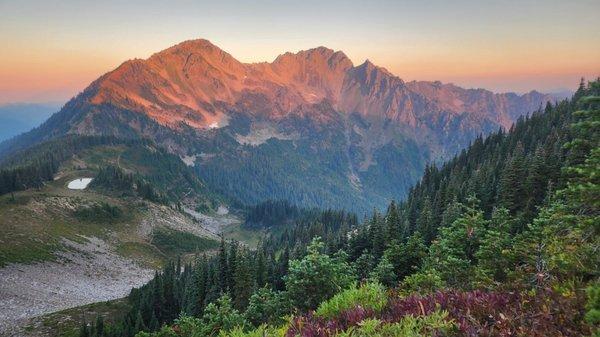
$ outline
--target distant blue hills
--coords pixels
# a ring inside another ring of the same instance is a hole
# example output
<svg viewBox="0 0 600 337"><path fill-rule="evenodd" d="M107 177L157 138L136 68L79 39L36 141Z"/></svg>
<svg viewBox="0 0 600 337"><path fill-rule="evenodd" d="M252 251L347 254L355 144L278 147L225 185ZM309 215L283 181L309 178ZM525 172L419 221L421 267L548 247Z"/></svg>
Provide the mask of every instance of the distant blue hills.
<svg viewBox="0 0 600 337"><path fill-rule="evenodd" d="M21 133L28 131L33 128L38 126L61 108L64 103L62 102L49 102L45 103L18 103L0 104L0 142L15 136Z"/></svg>

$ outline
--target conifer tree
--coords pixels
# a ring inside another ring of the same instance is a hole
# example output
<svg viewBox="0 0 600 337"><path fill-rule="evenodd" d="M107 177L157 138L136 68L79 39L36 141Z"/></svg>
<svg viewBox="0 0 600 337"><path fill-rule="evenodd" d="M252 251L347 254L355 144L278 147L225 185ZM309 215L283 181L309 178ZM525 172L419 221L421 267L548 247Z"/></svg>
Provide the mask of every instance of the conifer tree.
<svg viewBox="0 0 600 337"><path fill-rule="evenodd" d="M256 273L255 277L256 279L256 285L260 288L267 284L268 272L267 267L267 263L265 260L265 255L263 250L261 249L260 248L256 254L256 269L255 267Z"/></svg>
<svg viewBox="0 0 600 337"><path fill-rule="evenodd" d="M105 334L104 325L104 321L102 316L100 315L98 315L96 319L95 326L94 336L97 337L103 337Z"/></svg>
<svg viewBox="0 0 600 337"><path fill-rule="evenodd" d="M440 234L438 239L432 243L426 264L428 268L438 271L442 278L448 285L461 288L471 288L470 277L473 273L473 267L475 260L475 254L479 247L480 241L488 222L484 219L483 212L479 209L478 202L474 197L471 197L462 216L455 220L451 226L441 229Z"/></svg>
<svg viewBox="0 0 600 337"><path fill-rule="evenodd" d="M291 261L288 275L285 277L286 287L289 297L296 307L302 310L315 309L319 303L331 297L341 290L350 286L355 278L349 265L344 261L321 253L324 245L319 238L314 238L308 248L308 254L301 260L295 260Z"/></svg>
<svg viewBox="0 0 600 337"><path fill-rule="evenodd" d="M417 221L417 230L423 234L425 242L431 242L436 235L437 234L435 229L433 209L432 208L432 204L429 198L425 198L419 214Z"/></svg>
<svg viewBox="0 0 600 337"><path fill-rule="evenodd" d="M221 292L226 292L228 288L229 283L229 279L228 258L226 247L225 240L223 236L221 238L218 256L219 256L219 264L218 269L219 287Z"/></svg>
<svg viewBox="0 0 600 337"><path fill-rule="evenodd" d="M588 278L597 273L600 268L600 260L598 252L600 245L600 178L598 174L600 170L600 133L597 128L600 123L600 95L581 98L580 103L581 109L575 113L577 120L572 126L574 137L572 141L566 144L567 150L583 154L583 158L571 157L570 165L564 170L568 178L566 187L557 191L552 203L540 213L538 220L544 227L544 236L547 240L545 247L548 257L549 268L554 277L565 277L565 275L578 275L583 278ZM600 88L591 88L599 91Z"/></svg>
<svg viewBox="0 0 600 337"><path fill-rule="evenodd" d="M235 286L235 277L236 269L238 265L238 255L239 245L237 241L233 240L229 244L229 251L227 255L226 281L226 287L223 291L231 291L230 295L235 302L235 293L233 290Z"/></svg>
<svg viewBox="0 0 600 337"><path fill-rule="evenodd" d="M79 337L87 337L91 336L89 334L88 325L84 318L84 320L81 325L79 333Z"/></svg>
<svg viewBox="0 0 600 337"><path fill-rule="evenodd" d="M384 257L390 262L394 269L394 273L397 279L401 280L406 276L411 274L420 268L427 254L427 248L419 232L416 232L408 238L407 242L403 243L395 241L390 246L384 253Z"/></svg>
<svg viewBox="0 0 600 337"><path fill-rule="evenodd" d="M512 265L511 263L512 237L510 233L513 226L508 210L501 208L494 210L492 217L487 227L481 237L480 245L475 255L477 262L477 277L480 283L485 286L496 285L506 281L507 277Z"/></svg>
<svg viewBox="0 0 600 337"><path fill-rule="evenodd" d="M403 234L402 232L400 215L395 201L392 200L388 208L385 219L387 228L387 237L388 241L397 240L401 238Z"/></svg>
<svg viewBox="0 0 600 337"><path fill-rule="evenodd" d="M507 209L514 215L521 210L522 206L521 200L526 194L524 189L524 185L526 176L526 171L523 144L519 143L513 152L504 169L500 178L499 194L498 198L501 206Z"/></svg>
<svg viewBox="0 0 600 337"><path fill-rule="evenodd" d="M372 245L371 253L377 258L381 257L386 246L386 232L383 219L379 213L375 211L370 222L369 227L369 234Z"/></svg>
<svg viewBox="0 0 600 337"><path fill-rule="evenodd" d="M248 252L240 252L236 262L234 276L233 274L234 285L232 289L234 295L234 307L239 310L243 310L247 307L249 299L253 292L255 280L253 276L254 270L251 268L252 264Z"/></svg>
<svg viewBox="0 0 600 337"><path fill-rule="evenodd" d="M376 266L369 274L370 279L378 282L387 287L392 287L396 284L398 280L396 275L394 271L394 267L385 255L379 260Z"/></svg>
<svg viewBox="0 0 600 337"><path fill-rule="evenodd" d="M370 273L375 266L375 257L366 250L354 263L354 268L356 271L359 282L360 281L367 279Z"/></svg>

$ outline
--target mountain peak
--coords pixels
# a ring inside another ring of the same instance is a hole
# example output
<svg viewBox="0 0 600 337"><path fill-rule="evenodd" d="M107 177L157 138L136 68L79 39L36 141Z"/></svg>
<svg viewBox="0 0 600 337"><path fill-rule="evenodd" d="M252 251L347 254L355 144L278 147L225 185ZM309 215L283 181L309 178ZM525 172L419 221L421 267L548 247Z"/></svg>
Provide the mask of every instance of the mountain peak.
<svg viewBox="0 0 600 337"><path fill-rule="evenodd" d="M176 51L185 52L185 51L190 52L195 52L213 49L214 48L220 50L220 49L207 39L198 38L198 39L187 40L177 44L162 51L158 54L165 52L172 52Z"/></svg>
<svg viewBox="0 0 600 337"><path fill-rule="evenodd" d="M384 116L399 123L414 126L418 116L440 111L459 115L464 112L481 113L482 108L492 96L490 92L473 92L457 87L436 82L412 82L407 84L384 68L377 66L368 59L356 67L343 52L321 46L293 53L289 52L280 55L271 63L242 63L206 39L197 39L185 41L154 54L146 60L136 59L128 61L91 84L87 100L94 105L110 104L117 107L145 114L161 124L175 127L182 122L197 128L206 128L212 125L226 125L232 114L241 111L276 119L283 118L300 107L306 107L326 101L336 110L347 113L357 112L365 116ZM500 111L513 110L508 118L502 118L500 124L507 125L522 111L512 107L513 103L495 100L503 104L486 110L486 114L501 115ZM545 98L535 92L525 96L526 101L538 104Z"/></svg>
<svg viewBox="0 0 600 337"><path fill-rule="evenodd" d="M312 53L319 53L325 55L330 55L336 52L332 49L324 46L318 46L318 47L307 49L309 50L305 50L305 52Z"/></svg>
<svg viewBox="0 0 600 337"><path fill-rule="evenodd" d="M315 64L316 63L326 63L331 69L340 66L344 68L349 68L353 66L351 60L341 51L333 51L335 50L322 46L318 47L299 51L296 53L287 52L278 56L274 61L273 64L280 64L294 62L307 62Z"/></svg>
<svg viewBox="0 0 600 337"><path fill-rule="evenodd" d="M203 39L196 39L194 40L188 40L154 54L148 60L149 63L163 62L164 63L183 63L183 66L189 65L189 61L194 57L203 59L204 61L217 68L227 67L238 68L233 71L238 72L242 71L243 65L232 56L213 44L209 40Z"/></svg>
<svg viewBox="0 0 600 337"><path fill-rule="evenodd" d="M366 67L370 67L375 68L376 66L368 59L366 59L361 66Z"/></svg>
<svg viewBox="0 0 600 337"><path fill-rule="evenodd" d="M356 67L359 71L363 72L368 76L373 73L377 73L379 72L386 75L387 76L397 77L387 70L386 68L378 66L373 63L368 59L366 59L362 64Z"/></svg>
<svg viewBox="0 0 600 337"><path fill-rule="evenodd" d="M341 51L336 51L322 46L320 47L300 51L296 53L286 53L278 56L270 66L273 72L279 76L283 82L293 86L308 103L315 103L323 99L327 99L332 102L336 102L344 79L347 71L353 67L351 60Z"/></svg>

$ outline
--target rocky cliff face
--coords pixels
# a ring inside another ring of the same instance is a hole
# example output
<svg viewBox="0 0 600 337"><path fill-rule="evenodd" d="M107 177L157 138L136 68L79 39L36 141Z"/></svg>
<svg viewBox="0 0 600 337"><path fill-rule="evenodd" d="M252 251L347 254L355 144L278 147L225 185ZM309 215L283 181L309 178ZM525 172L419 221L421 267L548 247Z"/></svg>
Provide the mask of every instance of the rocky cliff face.
<svg viewBox="0 0 600 337"><path fill-rule="evenodd" d="M519 116L536 108L552 98L536 92L520 96L513 94L495 94L482 89L470 90L437 82L414 82L406 83L386 70L367 61L357 67L341 52L321 47L296 53L285 53L270 63L243 64L206 40L187 41L153 55L149 59L128 61L100 78L87 89L92 94L85 100L92 105L108 104L145 114L160 124L173 127L182 122L196 128L223 127L236 111L244 111L253 115L275 120L285 118L300 108L327 101L335 109L346 114L357 113L364 117L388 119L393 122L413 127L439 125L441 120L448 124L458 117L476 120L487 120L506 128Z"/></svg>

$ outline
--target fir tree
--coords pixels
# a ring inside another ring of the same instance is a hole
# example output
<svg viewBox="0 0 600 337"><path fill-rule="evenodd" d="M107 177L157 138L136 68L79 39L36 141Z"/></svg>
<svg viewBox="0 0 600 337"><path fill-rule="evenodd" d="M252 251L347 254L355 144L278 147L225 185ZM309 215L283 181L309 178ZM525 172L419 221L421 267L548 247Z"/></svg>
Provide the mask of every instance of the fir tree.
<svg viewBox="0 0 600 337"><path fill-rule="evenodd" d="M79 337L88 337L90 336L88 328L88 325L84 318L79 331Z"/></svg>
<svg viewBox="0 0 600 337"><path fill-rule="evenodd" d="M401 226L401 221L399 212L395 201L393 199L388 208L385 219L387 228L387 239L390 241L395 240L399 240L403 234Z"/></svg>
<svg viewBox="0 0 600 337"><path fill-rule="evenodd" d="M455 220L451 226L441 229L439 239L433 242L430 248L430 254L426 263L427 267L435 270L439 272L445 282L449 285L461 288L471 288L470 277L473 273L473 265L475 261L475 254L479 247L480 241L487 226L487 222L484 218L483 213L478 207L478 203L476 199L470 198L469 205L465 206L465 210L462 216Z"/></svg>
<svg viewBox="0 0 600 337"><path fill-rule="evenodd" d="M309 246L307 255L301 260L295 260L290 262L290 269L288 275L285 277L286 287L290 299L296 307L302 310L315 309L320 302L329 298L341 290L349 287L355 278L349 265L344 261L332 258L327 255L321 253L323 245L319 238L315 238Z"/></svg>
<svg viewBox="0 0 600 337"><path fill-rule="evenodd" d="M228 267L228 257L226 247L225 240L223 236L221 236L220 248L218 253L219 259L218 273L219 283L219 288L221 292L226 292L228 288L229 284L229 277L230 273Z"/></svg>
<svg viewBox="0 0 600 337"><path fill-rule="evenodd" d="M507 277L512 265L511 261L512 237L510 233L513 226L508 210L501 208L494 211L488 226L485 230L481 237L480 245L475 255L477 262L477 277L482 285L487 286L496 285L506 281Z"/></svg>
<svg viewBox="0 0 600 337"><path fill-rule="evenodd" d="M247 307L249 299L254 289L255 280L253 276L254 272L251 267L252 265L251 261L249 257L249 253L245 252L239 255L236 262L234 276L233 274L234 285L232 289L234 295L234 307L239 310L243 310Z"/></svg>

